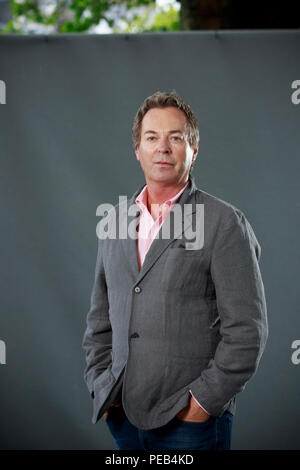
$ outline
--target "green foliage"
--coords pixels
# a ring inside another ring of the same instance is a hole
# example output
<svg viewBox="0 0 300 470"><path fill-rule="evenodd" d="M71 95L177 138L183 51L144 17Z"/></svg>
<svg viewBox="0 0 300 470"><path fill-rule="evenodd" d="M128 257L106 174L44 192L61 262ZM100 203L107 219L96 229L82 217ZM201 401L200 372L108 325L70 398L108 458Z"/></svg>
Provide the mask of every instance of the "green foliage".
<svg viewBox="0 0 300 470"><path fill-rule="evenodd" d="M180 29L179 20L179 12L175 10L176 9L172 6L167 10L159 9L158 8L156 12L150 7L143 8L143 10L136 14L131 18L122 17L122 25L113 28L113 31L117 33L120 32L132 33L151 32L176 31Z"/></svg>
<svg viewBox="0 0 300 470"><path fill-rule="evenodd" d="M155 9L155 0L65 0L49 2L51 8L45 9L45 3L39 0L10 0L10 5L12 18L1 31L3 33L36 33L36 24L47 26L50 33L88 32L94 26L98 25L101 20L105 20L109 27L112 28L112 32L135 32L179 30L179 13L171 6L168 11ZM123 29L120 25L120 19L123 26ZM121 13L118 15L118 8ZM110 13L114 10L114 14Z"/></svg>
<svg viewBox="0 0 300 470"><path fill-rule="evenodd" d="M174 7L169 7L171 8L167 11L160 11L160 12L156 14L154 22L150 30L151 31L155 32L156 31L176 31L180 30L179 13Z"/></svg>

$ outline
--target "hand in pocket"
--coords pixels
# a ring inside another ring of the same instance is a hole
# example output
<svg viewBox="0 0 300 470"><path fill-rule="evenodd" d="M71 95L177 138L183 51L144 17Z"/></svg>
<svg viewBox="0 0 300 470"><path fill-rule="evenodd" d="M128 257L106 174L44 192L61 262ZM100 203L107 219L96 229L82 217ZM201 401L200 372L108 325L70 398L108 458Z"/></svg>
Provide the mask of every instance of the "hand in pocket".
<svg viewBox="0 0 300 470"><path fill-rule="evenodd" d="M192 397L191 396L189 404L184 408L176 415L179 419L183 421L194 422L203 422L207 421L210 417L212 415L210 415L201 407L199 405L196 400Z"/></svg>
<svg viewBox="0 0 300 470"><path fill-rule="evenodd" d="M108 408L109 409L105 411L103 415L104 420L106 421L107 419L107 417L110 411L113 407L120 407L121 405L121 403L119 402L112 405L112 406Z"/></svg>

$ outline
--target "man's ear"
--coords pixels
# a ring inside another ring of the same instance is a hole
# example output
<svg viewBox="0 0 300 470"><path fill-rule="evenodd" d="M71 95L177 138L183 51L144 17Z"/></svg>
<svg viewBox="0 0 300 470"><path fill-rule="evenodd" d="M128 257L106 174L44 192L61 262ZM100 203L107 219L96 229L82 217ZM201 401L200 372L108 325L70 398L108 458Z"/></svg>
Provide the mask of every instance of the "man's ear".
<svg viewBox="0 0 300 470"><path fill-rule="evenodd" d="M194 163L196 159L198 152L198 148L197 146L194 150L193 148L193 153L191 165L190 170L190 175L193 168L194 164Z"/></svg>
<svg viewBox="0 0 300 470"><path fill-rule="evenodd" d="M195 160L197 156L198 152L198 147L196 147L193 149L193 153L192 162L194 163Z"/></svg>
<svg viewBox="0 0 300 470"><path fill-rule="evenodd" d="M136 146L135 151L136 157L138 161L140 160L139 153L139 148L137 147Z"/></svg>

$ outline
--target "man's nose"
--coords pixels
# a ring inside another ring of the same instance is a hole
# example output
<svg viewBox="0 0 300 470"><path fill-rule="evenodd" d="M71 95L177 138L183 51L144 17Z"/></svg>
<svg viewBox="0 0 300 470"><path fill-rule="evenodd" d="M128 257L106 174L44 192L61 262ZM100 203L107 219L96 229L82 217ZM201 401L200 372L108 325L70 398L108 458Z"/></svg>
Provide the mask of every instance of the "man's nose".
<svg viewBox="0 0 300 470"><path fill-rule="evenodd" d="M158 143L158 151L161 153L169 153L170 151L170 147L168 138L161 138Z"/></svg>

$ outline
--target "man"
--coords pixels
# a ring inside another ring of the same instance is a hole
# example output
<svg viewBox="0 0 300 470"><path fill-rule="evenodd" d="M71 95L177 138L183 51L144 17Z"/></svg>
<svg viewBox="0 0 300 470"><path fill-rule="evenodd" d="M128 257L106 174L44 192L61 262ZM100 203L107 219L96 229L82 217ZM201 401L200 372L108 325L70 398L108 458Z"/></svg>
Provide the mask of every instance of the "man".
<svg viewBox="0 0 300 470"><path fill-rule="evenodd" d="M199 134L197 120L190 107L175 93L157 93L146 99L136 114L133 127L133 140L136 156L145 175L146 185L138 189L126 206L122 202L110 212L107 221L128 229L126 237L109 233L107 237L100 236L94 284L83 343L87 361L85 379L94 403L93 424L103 415L119 449L230 449L232 419L236 408L236 394L244 389L246 383L256 371L268 337L267 316L263 284L258 264L261 250L253 231L243 213L232 205L196 188L194 180L190 173L198 152ZM128 236L133 223L136 230L136 237ZM161 236L167 226L169 231L167 237ZM196 219L201 212L205 217Z"/></svg>

